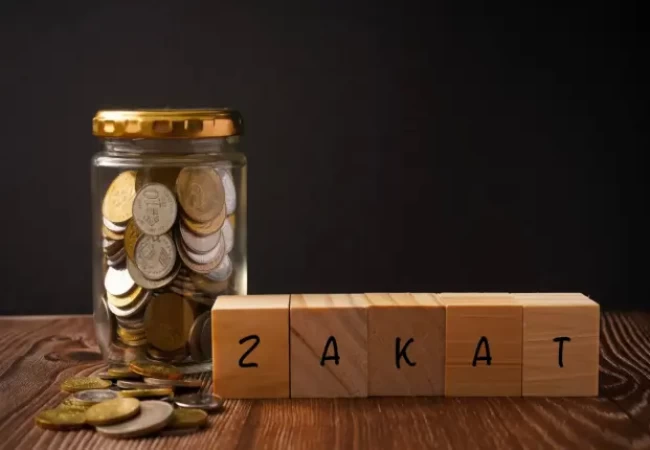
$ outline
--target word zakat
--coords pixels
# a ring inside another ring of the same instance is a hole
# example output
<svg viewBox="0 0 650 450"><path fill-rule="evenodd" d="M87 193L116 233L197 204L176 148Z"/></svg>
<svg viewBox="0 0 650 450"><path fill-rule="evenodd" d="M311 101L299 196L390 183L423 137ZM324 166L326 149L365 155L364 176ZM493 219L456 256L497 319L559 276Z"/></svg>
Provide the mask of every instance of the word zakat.
<svg viewBox="0 0 650 450"><path fill-rule="evenodd" d="M600 306L581 293L398 293L368 293L364 294L341 294L220 296L212 308L213 393L228 398L314 398L387 396L598 396Z"/></svg>

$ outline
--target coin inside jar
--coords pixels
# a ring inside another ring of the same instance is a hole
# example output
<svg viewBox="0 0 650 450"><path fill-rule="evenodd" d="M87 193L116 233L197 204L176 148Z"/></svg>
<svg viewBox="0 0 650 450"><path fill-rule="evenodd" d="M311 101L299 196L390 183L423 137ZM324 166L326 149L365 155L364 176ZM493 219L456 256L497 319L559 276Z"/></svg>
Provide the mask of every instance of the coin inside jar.
<svg viewBox="0 0 650 450"><path fill-rule="evenodd" d="M217 171L222 181L224 187L226 210L226 214L229 215L235 211L237 202L236 191L234 183L231 172L227 169L218 168Z"/></svg>
<svg viewBox="0 0 650 450"><path fill-rule="evenodd" d="M184 253L193 261L198 264L208 264L216 260L220 262L223 258L225 254L225 244L222 233L218 232L217 234L218 238L217 245L212 249L204 253L198 253L192 250L183 242L182 242Z"/></svg>
<svg viewBox="0 0 650 450"><path fill-rule="evenodd" d="M124 233L124 239L123 244L127 254L128 258L134 261L135 259L135 249L137 241L141 234L141 233L134 220L129 220L128 224Z"/></svg>
<svg viewBox="0 0 650 450"><path fill-rule="evenodd" d="M173 239L167 233L159 236L143 235L138 239L135 250L135 261L138 268L147 279L154 280L159 280L167 276L174 268L176 261L176 250Z"/></svg>
<svg viewBox="0 0 650 450"><path fill-rule="evenodd" d="M144 296L147 291L139 286L135 286L135 289L134 289L126 295L121 297L115 296L107 292L107 299L109 303L116 307L121 308L126 308L132 306Z"/></svg>
<svg viewBox="0 0 650 450"><path fill-rule="evenodd" d="M193 167L189 167L181 170L176 181L176 188L180 203L183 210L188 217L198 222L206 222L214 219L225 205L225 195L223 185L217 172L211 168Z"/></svg>
<svg viewBox="0 0 650 450"><path fill-rule="evenodd" d="M106 192L102 205L102 216L114 224L123 224L132 217L132 206L134 198L136 194L135 189L135 177L136 175L134 171L125 171L117 176L110 185Z"/></svg>
<svg viewBox="0 0 650 450"><path fill-rule="evenodd" d="M226 247L226 253L230 253L234 246L234 230L232 224L230 220L225 220L221 230L222 231Z"/></svg>
<svg viewBox="0 0 650 450"><path fill-rule="evenodd" d="M188 217L184 214L181 214L181 220L186 227L187 227L195 234L203 236L209 235L218 232L221 228L226 218L225 211L225 204L222 208L220 213L213 219L209 221L205 222L197 222Z"/></svg>
<svg viewBox="0 0 650 450"><path fill-rule="evenodd" d="M173 293L165 293L153 298L147 306L145 313L145 326L147 338L152 345L161 350L168 351L175 351L185 346L190 329L195 318L193 309L187 300Z"/></svg>
<svg viewBox="0 0 650 450"><path fill-rule="evenodd" d="M191 328L188 342L190 350L190 353L194 361L201 361L205 359L201 346L201 338L205 321L209 319L211 312L207 311L197 317L193 324Z"/></svg>
<svg viewBox="0 0 650 450"><path fill-rule="evenodd" d="M119 225L112 222L105 217L103 217L102 222L103 220L103 225L110 230L116 233L121 234L125 232L126 226L122 225Z"/></svg>
<svg viewBox="0 0 650 450"><path fill-rule="evenodd" d="M218 232L203 236L195 234L181 221L180 222L179 230L180 229L182 239L189 249L198 253L205 253L215 248L219 242L220 236Z"/></svg>
<svg viewBox="0 0 650 450"><path fill-rule="evenodd" d="M167 233L172 227L176 219L177 211L177 205L173 194L165 185L158 183L152 183L144 186L140 189L135 197L133 204L133 217L138 227L144 234L157 236Z"/></svg>
<svg viewBox="0 0 650 450"><path fill-rule="evenodd" d="M112 295L117 297L122 296L130 292L134 288L135 284L132 278L126 268L117 268L109 267L106 273L104 281L104 285L107 292Z"/></svg>
<svg viewBox="0 0 650 450"><path fill-rule="evenodd" d="M136 284L147 289L159 289L171 283L177 275L181 267L179 260L170 273L165 277L158 280L151 280L145 277L145 275L137 268L136 264L129 259L127 259L126 265L128 270Z"/></svg>
<svg viewBox="0 0 650 450"><path fill-rule="evenodd" d="M227 279L231 276L233 268L231 258L226 254L218 267L204 276L214 281L222 281Z"/></svg>
<svg viewBox="0 0 650 450"><path fill-rule="evenodd" d="M187 253L184 245L179 237L177 232L175 239L176 239L176 245L178 250L178 254L183 262L191 271L204 274L212 271L217 268L221 261L221 259L215 259L205 264L199 264L194 261L189 257Z"/></svg>

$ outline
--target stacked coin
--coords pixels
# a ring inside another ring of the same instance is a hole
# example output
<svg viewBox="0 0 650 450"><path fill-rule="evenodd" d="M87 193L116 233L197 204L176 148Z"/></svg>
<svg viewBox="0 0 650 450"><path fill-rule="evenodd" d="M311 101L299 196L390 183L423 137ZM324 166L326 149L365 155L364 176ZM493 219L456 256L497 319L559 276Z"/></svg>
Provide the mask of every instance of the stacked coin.
<svg viewBox="0 0 650 450"><path fill-rule="evenodd" d="M211 358L210 321L208 313L217 295L229 293L234 267L230 254L235 244L234 224L237 199L233 176L227 168L202 167L152 168L121 172L113 181L106 192L102 206L105 265L105 299L116 326L113 344L124 349L143 348L143 354L153 360L177 363L204 361Z"/></svg>
<svg viewBox="0 0 650 450"><path fill-rule="evenodd" d="M106 373L100 374L104 379L96 377L82 377L65 380L61 387L63 391L73 393L54 408L39 412L35 418L35 422L39 427L50 430L73 430L91 426L99 433L112 438L130 438L156 434L165 435L189 434L196 431L207 424L208 412L222 411L223 399L210 394L184 393L176 395L175 391L200 389L204 384L199 379L181 379L181 374L177 368L168 365L143 361L134 361L128 366L109 368ZM116 386L105 379L118 380ZM132 378L128 382L121 379L126 375Z"/></svg>

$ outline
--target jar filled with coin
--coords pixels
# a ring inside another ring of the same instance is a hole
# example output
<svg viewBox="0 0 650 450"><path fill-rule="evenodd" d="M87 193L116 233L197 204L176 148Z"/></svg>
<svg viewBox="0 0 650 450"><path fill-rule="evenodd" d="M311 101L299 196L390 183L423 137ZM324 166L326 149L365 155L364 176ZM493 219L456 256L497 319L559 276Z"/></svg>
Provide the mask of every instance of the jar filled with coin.
<svg viewBox="0 0 650 450"><path fill-rule="evenodd" d="M211 329L210 310L217 296L227 294L245 295L247 291L246 232L246 158L239 148L243 123L240 113L229 109L165 110L100 110L93 120L93 134L100 139L102 147L92 160L93 242L93 291L96 334L102 352L108 361L120 363L146 359L180 365L206 364L211 358Z"/></svg>

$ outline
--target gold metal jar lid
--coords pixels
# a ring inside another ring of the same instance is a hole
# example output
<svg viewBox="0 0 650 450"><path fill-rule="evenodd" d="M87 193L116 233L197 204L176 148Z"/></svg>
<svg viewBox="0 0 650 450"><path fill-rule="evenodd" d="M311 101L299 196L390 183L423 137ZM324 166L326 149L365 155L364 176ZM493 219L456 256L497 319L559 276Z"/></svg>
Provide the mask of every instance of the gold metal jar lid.
<svg viewBox="0 0 650 450"><path fill-rule="evenodd" d="M225 108L221 109L154 109L132 110L99 110L93 119L93 132L95 136L126 139L137 138L176 139L186 139L224 137L243 134L243 120L239 112Z"/></svg>

